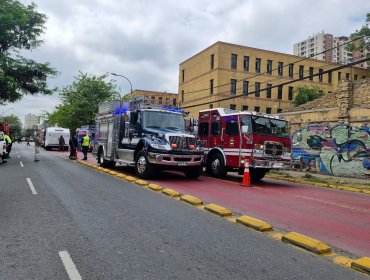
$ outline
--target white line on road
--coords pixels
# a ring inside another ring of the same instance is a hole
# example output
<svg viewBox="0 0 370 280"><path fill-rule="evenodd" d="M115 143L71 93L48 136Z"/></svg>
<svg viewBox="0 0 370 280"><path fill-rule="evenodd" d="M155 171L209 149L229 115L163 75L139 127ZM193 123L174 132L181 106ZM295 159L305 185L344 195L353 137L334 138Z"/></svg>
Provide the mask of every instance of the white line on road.
<svg viewBox="0 0 370 280"><path fill-rule="evenodd" d="M73 280L82 280L82 279L78 271L69 254L68 251L60 251L59 254L60 257L68 274L70 279Z"/></svg>
<svg viewBox="0 0 370 280"><path fill-rule="evenodd" d="M24 166L22 162L21 160L20 163L21 167L25 167Z"/></svg>
<svg viewBox="0 0 370 280"><path fill-rule="evenodd" d="M20 155L17 155L18 158L20 158Z"/></svg>
<svg viewBox="0 0 370 280"><path fill-rule="evenodd" d="M30 178L26 178L30 188L33 194L36 195L37 193L33 184L34 183L32 183Z"/></svg>

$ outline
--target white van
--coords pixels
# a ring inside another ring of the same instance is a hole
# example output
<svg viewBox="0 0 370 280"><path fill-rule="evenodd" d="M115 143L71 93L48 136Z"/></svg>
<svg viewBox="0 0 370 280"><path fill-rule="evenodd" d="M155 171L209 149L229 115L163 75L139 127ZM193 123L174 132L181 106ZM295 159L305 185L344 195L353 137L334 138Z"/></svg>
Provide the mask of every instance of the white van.
<svg viewBox="0 0 370 280"><path fill-rule="evenodd" d="M66 128L56 127L47 127L45 131L44 147L46 150L50 150L53 148L58 148L59 146L59 140L60 136L63 136L65 143L64 150L68 150L68 148L70 137L70 130Z"/></svg>

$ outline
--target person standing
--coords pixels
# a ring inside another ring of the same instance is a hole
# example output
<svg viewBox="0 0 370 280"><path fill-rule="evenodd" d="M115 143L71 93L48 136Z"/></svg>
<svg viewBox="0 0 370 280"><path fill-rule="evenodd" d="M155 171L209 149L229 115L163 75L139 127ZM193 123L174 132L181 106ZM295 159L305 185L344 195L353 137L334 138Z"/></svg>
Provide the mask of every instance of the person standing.
<svg viewBox="0 0 370 280"><path fill-rule="evenodd" d="M83 160L87 160L87 155L89 148L90 143L90 139L88 135L86 134L85 133L81 140L81 145L84 157Z"/></svg>
<svg viewBox="0 0 370 280"><path fill-rule="evenodd" d="M59 153L60 151L64 152L65 141L63 136L61 135L59 138Z"/></svg>
<svg viewBox="0 0 370 280"><path fill-rule="evenodd" d="M39 155L42 144L42 139L40 133L40 131L36 136L34 143L35 143L35 154L34 161L36 162L40 161L39 159Z"/></svg>
<svg viewBox="0 0 370 280"><path fill-rule="evenodd" d="M72 159L76 159L75 152L76 154L78 144L78 140L75 134L73 135L72 136L69 141L70 151L70 155L69 157L72 161Z"/></svg>

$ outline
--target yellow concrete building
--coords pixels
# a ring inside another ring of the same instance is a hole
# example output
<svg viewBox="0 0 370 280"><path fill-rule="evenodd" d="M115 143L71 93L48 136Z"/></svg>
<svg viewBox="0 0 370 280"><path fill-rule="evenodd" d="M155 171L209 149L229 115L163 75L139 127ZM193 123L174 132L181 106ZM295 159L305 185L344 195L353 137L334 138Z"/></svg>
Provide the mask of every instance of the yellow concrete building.
<svg viewBox="0 0 370 280"><path fill-rule="evenodd" d="M333 63L311 59L305 59L297 56L238 45L222 42L217 42L181 63L179 67L179 89L178 100L179 106L190 112L189 116L197 117L199 110L220 107L241 110L258 111L264 113L280 113L291 107L295 88L304 85L316 85L325 93L330 93L335 91L340 80L344 79L356 81L370 76L370 71L356 67L348 67L336 70L331 70L341 66Z"/></svg>
<svg viewBox="0 0 370 280"><path fill-rule="evenodd" d="M143 90L137 89L132 92L132 94L125 95L125 99L129 99L131 95L132 96L136 97L141 96L145 96L151 104L161 105L171 107L177 107L177 93L172 93L162 92Z"/></svg>

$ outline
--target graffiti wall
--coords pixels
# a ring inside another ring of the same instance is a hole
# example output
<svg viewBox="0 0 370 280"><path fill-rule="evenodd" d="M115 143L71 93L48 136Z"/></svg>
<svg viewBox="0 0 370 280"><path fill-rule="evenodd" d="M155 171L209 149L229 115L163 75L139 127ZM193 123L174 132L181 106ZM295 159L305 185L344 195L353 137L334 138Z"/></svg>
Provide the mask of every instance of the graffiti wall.
<svg viewBox="0 0 370 280"><path fill-rule="evenodd" d="M338 176L370 176L370 127L366 126L359 127L344 125L337 125L333 127L318 125L312 125L301 129L295 132L292 136L292 145L293 157L296 161L300 161L303 169L310 171Z"/></svg>

